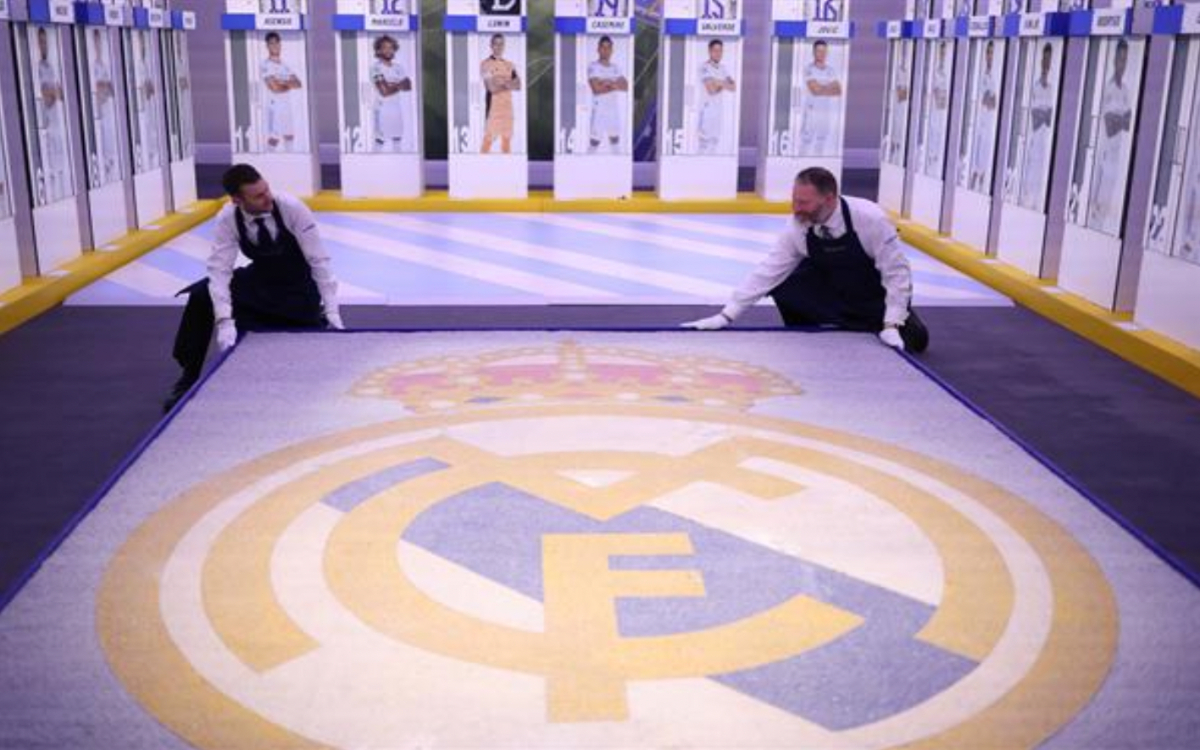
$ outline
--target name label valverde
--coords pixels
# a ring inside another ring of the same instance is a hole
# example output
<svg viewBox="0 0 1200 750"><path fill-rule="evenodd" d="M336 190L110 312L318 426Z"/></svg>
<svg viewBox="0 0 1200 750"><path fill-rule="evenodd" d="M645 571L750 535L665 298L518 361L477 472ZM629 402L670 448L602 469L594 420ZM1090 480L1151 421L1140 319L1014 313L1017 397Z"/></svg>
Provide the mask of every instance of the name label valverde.
<svg viewBox="0 0 1200 750"><path fill-rule="evenodd" d="M700 35L741 35L741 25L740 20L708 19L698 19L697 24L697 33Z"/></svg>

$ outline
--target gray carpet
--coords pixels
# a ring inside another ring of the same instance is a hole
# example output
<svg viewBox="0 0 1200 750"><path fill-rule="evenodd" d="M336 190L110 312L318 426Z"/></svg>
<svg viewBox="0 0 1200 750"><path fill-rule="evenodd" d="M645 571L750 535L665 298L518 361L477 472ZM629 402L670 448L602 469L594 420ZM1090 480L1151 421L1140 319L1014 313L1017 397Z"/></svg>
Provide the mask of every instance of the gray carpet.
<svg viewBox="0 0 1200 750"><path fill-rule="evenodd" d="M1195 575L1200 569L1200 437L1200 401L1025 310L933 308L921 312L934 330L934 345L922 359L941 377L1079 481L1088 490ZM168 356L179 310L155 308L58 308L0 338L0 508L0 590L8 591L160 418L159 402L178 372ZM417 329L534 327L601 328L667 327L709 312L694 308L541 307L531 308L407 308L361 307L346 312L350 326ZM747 325L778 325L772 311L758 308L746 320Z"/></svg>
<svg viewBox="0 0 1200 750"><path fill-rule="evenodd" d="M162 748L179 746L218 747L372 746L537 747L805 747L894 745L925 738L943 746L1184 747L1199 730L1200 592L1020 448L904 360L866 336L833 333L492 333L251 335L0 616L0 747Z"/></svg>

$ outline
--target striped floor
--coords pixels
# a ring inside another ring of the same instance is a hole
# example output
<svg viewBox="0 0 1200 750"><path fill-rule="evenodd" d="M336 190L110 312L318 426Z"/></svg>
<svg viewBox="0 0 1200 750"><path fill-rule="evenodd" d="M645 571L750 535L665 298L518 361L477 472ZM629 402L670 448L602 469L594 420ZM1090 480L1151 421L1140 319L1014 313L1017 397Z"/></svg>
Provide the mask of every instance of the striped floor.
<svg viewBox="0 0 1200 750"><path fill-rule="evenodd" d="M455 213L437 214L321 213L322 233L333 257L344 303L377 305L716 304L727 300L730 291L771 247L786 219L778 215ZM173 294L203 275L214 226L210 221L70 297L68 305L161 305L178 303ZM922 306L1007 306L1010 300L916 250L908 248L914 273L915 303Z"/></svg>

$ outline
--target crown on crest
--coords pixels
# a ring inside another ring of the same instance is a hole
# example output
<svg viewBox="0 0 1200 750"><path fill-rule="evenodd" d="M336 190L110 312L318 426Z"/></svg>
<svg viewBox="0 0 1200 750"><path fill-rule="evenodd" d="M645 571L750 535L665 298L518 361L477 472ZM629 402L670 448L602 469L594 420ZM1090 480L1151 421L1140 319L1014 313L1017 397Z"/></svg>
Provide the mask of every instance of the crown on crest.
<svg viewBox="0 0 1200 750"><path fill-rule="evenodd" d="M614 346L582 346L571 340L550 346L513 348L469 355L450 355L396 364L369 374L353 386L352 395L397 400L419 414L478 407L575 403L668 404L746 410L762 399L802 394L801 390L787 379L767 369L735 361L690 355L662 354Z"/></svg>

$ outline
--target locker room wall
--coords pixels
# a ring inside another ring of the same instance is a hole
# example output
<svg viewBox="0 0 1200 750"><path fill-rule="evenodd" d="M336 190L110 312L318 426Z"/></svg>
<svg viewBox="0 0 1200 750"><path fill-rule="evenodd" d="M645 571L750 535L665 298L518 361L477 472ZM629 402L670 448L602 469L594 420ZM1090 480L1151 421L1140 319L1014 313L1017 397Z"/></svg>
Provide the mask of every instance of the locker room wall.
<svg viewBox="0 0 1200 750"><path fill-rule="evenodd" d="M905 0L852 0L852 18L858 27L851 54L846 142L848 167L877 165L886 45L874 35L876 21L901 17ZM219 0L174 0L173 8L195 11L199 29L189 37L198 147L198 162L228 162L228 109L225 78L224 37L219 25L224 3ZM331 18L335 7L335 0L309 0L314 33L311 53L316 73L311 86L318 103L317 129L325 162L336 161L337 125L335 63ZM747 2L749 33L747 37L742 128L743 163L753 163L761 129L759 122L763 112L766 80L767 50L761 40L768 16L768 2ZM553 0L529 0L533 3L548 3Z"/></svg>

